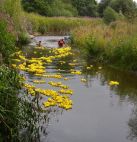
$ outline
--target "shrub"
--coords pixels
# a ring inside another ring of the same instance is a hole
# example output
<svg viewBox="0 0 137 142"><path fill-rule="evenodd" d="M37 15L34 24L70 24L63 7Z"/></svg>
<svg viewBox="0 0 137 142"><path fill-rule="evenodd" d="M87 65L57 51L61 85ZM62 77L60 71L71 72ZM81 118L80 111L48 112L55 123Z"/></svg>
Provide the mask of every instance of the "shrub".
<svg viewBox="0 0 137 142"><path fill-rule="evenodd" d="M87 57L89 57L91 59L98 61L102 61L103 56L104 52L104 48L100 46L98 40L94 37L91 35L90 36L86 38L85 43L85 48Z"/></svg>
<svg viewBox="0 0 137 142"><path fill-rule="evenodd" d="M133 38L126 39L125 41L120 41L118 45L119 46L115 46L117 47L111 49L111 54L107 55L109 56L109 62L115 64L113 65L120 66L122 68L135 71L136 69L137 71L137 50L136 46L137 42L135 37L131 37Z"/></svg>
<svg viewBox="0 0 137 142"><path fill-rule="evenodd" d="M18 41L17 41L19 45L25 45L31 42L30 41L30 40L27 34L22 32L23 33L19 33L18 37Z"/></svg>
<svg viewBox="0 0 137 142"><path fill-rule="evenodd" d="M117 20L118 18L118 13L110 7L107 7L104 12L104 18L103 18L105 23L108 24Z"/></svg>

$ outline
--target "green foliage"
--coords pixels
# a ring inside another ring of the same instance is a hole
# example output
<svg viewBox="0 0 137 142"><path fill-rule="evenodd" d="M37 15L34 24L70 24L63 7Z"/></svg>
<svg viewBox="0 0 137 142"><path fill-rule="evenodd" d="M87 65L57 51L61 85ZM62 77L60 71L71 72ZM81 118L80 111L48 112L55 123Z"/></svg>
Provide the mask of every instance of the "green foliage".
<svg viewBox="0 0 137 142"><path fill-rule="evenodd" d="M109 24L110 23L116 21L118 18L118 13L110 7L107 7L104 12L104 19L105 23Z"/></svg>
<svg viewBox="0 0 137 142"><path fill-rule="evenodd" d="M11 17L14 25L14 27L16 31L20 31L24 30L24 20L25 22L24 18L25 20L23 13L22 7L21 4L21 0L2 0L3 1L2 6L2 7L1 11L5 13Z"/></svg>
<svg viewBox="0 0 137 142"><path fill-rule="evenodd" d="M95 60L101 61L101 60L100 56L101 57L103 53L103 48L99 46L98 42L97 42L96 38L91 35L89 36L85 39L85 45L86 49L85 47L86 51L87 52L85 52L87 57L92 59Z"/></svg>
<svg viewBox="0 0 137 142"><path fill-rule="evenodd" d="M0 41L1 45L0 48L0 53L2 54L4 62L7 63L9 63L10 57L10 56L15 50L15 38L12 34L7 31L7 25L5 21L0 21Z"/></svg>
<svg viewBox="0 0 137 142"><path fill-rule="evenodd" d="M132 0L101 0L101 1L98 6L98 11L100 16L103 17L103 14L105 10L108 6L110 7L118 13L122 13L124 16L128 17L129 13L131 16L131 13L135 13L133 12L137 11L137 7L136 3Z"/></svg>
<svg viewBox="0 0 137 142"><path fill-rule="evenodd" d="M77 27L85 25L89 25L92 24L93 19L83 18L70 18L58 17L60 18L54 17L55 18L46 17L34 14L26 14L26 17L29 22L27 22L31 24L29 25L28 26L28 30L30 26L31 27L33 32L40 32L42 34L49 33L56 34L60 35L58 34L67 34L73 29Z"/></svg>
<svg viewBox="0 0 137 142"><path fill-rule="evenodd" d="M72 3L74 6L75 7L76 7L80 16L90 16L94 17L97 16L97 4L95 0L73 0Z"/></svg>
<svg viewBox="0 0 137 142"><path fill-rule="evenodd" d="M136 9L136 5L134 1L133 3L133 0L112 0L110 3L110 5L115 11L120 12L120 11L125 15L126 15L131 12L131 11Z"/></svg>
<svg viewBox="0 0 137 142"><path fill-rule="evenodd" d="M68 17L77 16L77 11L71 4L65 3L60 0L54 0L54 1L50 6L48 13L48 16L67 16Z"/></svg>
<svg viewBox="0 0 137 142"><path fill-rule="evenodd" d="M51 0L53 1L45 0L31 0L33 1L22 0L22 3L25 10L29 12L35 12L41 14L39 15L50 16L76 16L77 14L77 10L73 7L71 3L65 2L62 0Z"/></svg>
<svg viewBox="0 0 137 142"><path fill-rule="evenodd" d="M18 107L17 94L19 93L18 89L19 90L21 86L20 85L20 78L17 72L5 66L1 66L0 69L0 139L2 139L2 141L12 141L16 140L14 139L18 134L18 127L17 129L18 123Z"/></svg>
<svg viewBox="0 0 137 142"><path fill-rule="evenodd" d="M110 3L111 0L101 0L98 6L98 12L101 17L103 17L104 9L105 11L106 7L108 7Z"/></svg>
<svg viewBox="0 0 137 142"><path fill-rule="evenodd" d="M42 34L43 36L46 32L46 26L44 25L40 25L38 29L38 32Z"/></svg>
<svg viewBox="0 0 137 142"><path fill-rule="evenodd" d="M137 69L137 50L136 46L137 42L135 37L133 37L128 39L127 39L123 41L120 41L118 45L117 46L117 47L111 49L111 50L108 55L109 62L113 64L122 68L125 68L129 70L136 71Z"/></svg>
<svg viewBox="0 0 137 142"><path fill-rule="evenodd" d="M112 22L110 25L96 24L96 26L84 27L82 28L83 32L79 32L82 30L79 28L73 30L72 34L73 44L74 46L79 48L82 54L83 55L84 55L90 59L111 65L119 68L128 70L135 71L137 70L137 42L136 38L137 34L137 28L136 23L130 23L126 21L115 21L117 22Z"/></svg>
<svg viewBox="0 0 137 142"><path fill-rule="evenodd" d="M27 34L22 32L23 33L19 33L18 37L18 41L17 41L19 45L25 45L31 42L30 41L30 40Z"/></svg>
<svg viewBox="0 0 137 142"><path fill-rule="evenodd" d="M22 3L25 10L29 12L36 12L42 15L47 15L48 8L47 4L48 6L48 2L44 0L31 0L33 1L22 0Z"/></svg>

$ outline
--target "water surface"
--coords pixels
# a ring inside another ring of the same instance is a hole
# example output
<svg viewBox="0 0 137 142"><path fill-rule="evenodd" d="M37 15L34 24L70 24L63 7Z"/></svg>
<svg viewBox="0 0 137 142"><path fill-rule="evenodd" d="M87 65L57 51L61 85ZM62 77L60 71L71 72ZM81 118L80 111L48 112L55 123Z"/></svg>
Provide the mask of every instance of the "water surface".
<svg viewBox="0 0 137 142"><path fill-rule="evenodd" d="M72 75L62 68L62 70L58 71L59 66L56 64L51 65L47 67L47 71L52 73L56 73L60 72L61 74L69 79L68 81L60 80L64 84L68 85L74 92L71 98L74 102L72 110L65 110L57 109L57 111L53 111L49 121L42 124L46 129L46 135L41 133L40 136L40 141L43 142L136 142L137 140L137 76L133 73L121 71L107 67L102 66L102 69L98 69L98 66L95 66L93 70L89 71L84 70L83 67L86 64L91 64L80 59L78 59L78 64L77 69L82 69L83 71L82 75ZM50 48L57 48L57 41L63 37L48 37L36 37L33 42L32 45L39 41L42 41L42 43ZM115 80L120 82L120 85L112 87L108 85L108 81ZM39 79L38 77L34 77L28 74L26 74L29 83L31 84L33 79ZM51 89L52 87L47 84L41 84L36 87L47 88ZM87 79L86 84L80 81L81 77ZM46 82L51 81L59 81L56 79L46 79Z"/></svg>

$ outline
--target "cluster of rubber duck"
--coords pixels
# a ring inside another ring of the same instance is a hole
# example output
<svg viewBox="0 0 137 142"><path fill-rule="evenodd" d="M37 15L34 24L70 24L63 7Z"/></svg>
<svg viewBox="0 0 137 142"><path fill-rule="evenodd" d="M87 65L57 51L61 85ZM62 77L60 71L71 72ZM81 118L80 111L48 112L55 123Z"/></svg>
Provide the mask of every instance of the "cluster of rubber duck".
<svg viewBox="0 0 137 142"><path fill-rule="evenodd" d="M60 82L55 82L51 81L47 84L49 84L54 87L59 87L64 89L68 89L69 87L66 85L64 85Z"/></svg>
<svg viewBox="0 0 137 142"><path fill-rule="evenodd" d="M12 67L17 69L34 75L34 76L54 79L61 79L65 81L67 81L70 79L65 77L59 73L51 73L47 72L46 67L48 65L56 61L61 65L63 65L67 63L72 69L69 70L71 74L76 75L80 75L82 74L81 70L76 70L75 67L78 63L77 64L77 60L73 60L71 57L72 61L68 63L67 61L63 60L67 57L69 57L73 56L73 54L71 50L71 47L64 47L60 48L56 48L48 50L45 48L39 48L42 52L46 49L47 53L45 56L39 57L34 57L32 58L24 56L24 53L21 51L14 53L13 57L14 57L13 61L16 63L12 64ZM33 82L34 85L28 84L24 83L24 87L28 94L35 96L38 94L44 95L44 96L48 97L47 100L48 101L43 102L43 106L47 108L47 107L56 106L67 110L72 108L72 101L69 96L73 94L73 90L70 89L69 86L65 85L61 82L49 81L48 84L53 87L59 88L59 90L55 90L36 88L38 87L34 86L36 84L44 84L47 82L44 80L35 80L31 81ZM115 81L110 81L109 84L111 86L115 86L119 85L119 82ZM92 65L90 65L85 68L88 70L92 70L94 66ZM81 78L80 82L86 83L87 81L85 78ZM38 47L34 48L34 56L37 52L35 50ZM98 67L99 70L103 69L101 68L103 67ZM57 71L61 71L61 69L57 69Z"/></svg>
<svg viewBox="0 0 137 142"><path fill-rule="evenodd" d="M73 55L71 51L71 47L64 47L60 48L52 49L48 51L48 55L40 57L27 58L22 51L17 52L13 55L14 57L13 61L16 63L11 66L22 71L27 72L34 75L35 76L49 78L62 79L65 81L69 80L68 78L64 77L60 74L52 74L47 72L46 69L46 65L48 65L55 61L57 59L60 64L64 64L67 62L58 60ZM69 96L73 94L73 92L70 88L69 90L69 86L62 84L62 82L49 81L49 82L47 83L53 87L60 88L58 91L54 90L37 88L35 85L36 84L44 84L47 82L44 80L34 80L32 81L34 85L24 83L24 87L28 94L35 96L38 94L44 95L48 97L47 101L43 102L44 107L58 106L59 107L67 110L72 108L72 101ZM34 48L34 54L38 53L35 50L36 49L42 50L43 52L44 48L38 48L36 47ZM74 70L72 71L76 73L74 74L81 74L81 72L79 71L74 71ZM76 62L76 61L77 60L73 61Z"/></svg>
<svg viewBox="0 0 137 142"><path fill-rule="evenodd" d="M40 88L36 88L35 86L28 84L24 84L24 87L27 91L27 93L32 95L33 96L38 95L36 94L41 94L47 96L48 98L48 100L44 102L43 103L44 107L58 106L59 107L67 110L72 108L72 103L73 105L72 101L68 95L61 95L58 93L65 94L72 94L72 91L68 90L64 90L64 92L61 91L63 90L58 91L58 92L54 90L46 89L45 90Z"/></svg>

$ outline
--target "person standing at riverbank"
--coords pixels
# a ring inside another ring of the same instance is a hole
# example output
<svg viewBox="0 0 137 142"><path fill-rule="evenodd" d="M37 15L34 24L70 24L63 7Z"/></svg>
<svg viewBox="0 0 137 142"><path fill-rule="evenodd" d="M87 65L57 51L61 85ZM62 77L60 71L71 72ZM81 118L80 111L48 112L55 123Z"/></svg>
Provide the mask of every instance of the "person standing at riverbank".
<svg viewBox="0 0 137 142"><path fill-rule="evenodd" d="M62 39L58 41L58 43L59 47L63 47L65 44L64 39Z"/></svg>

